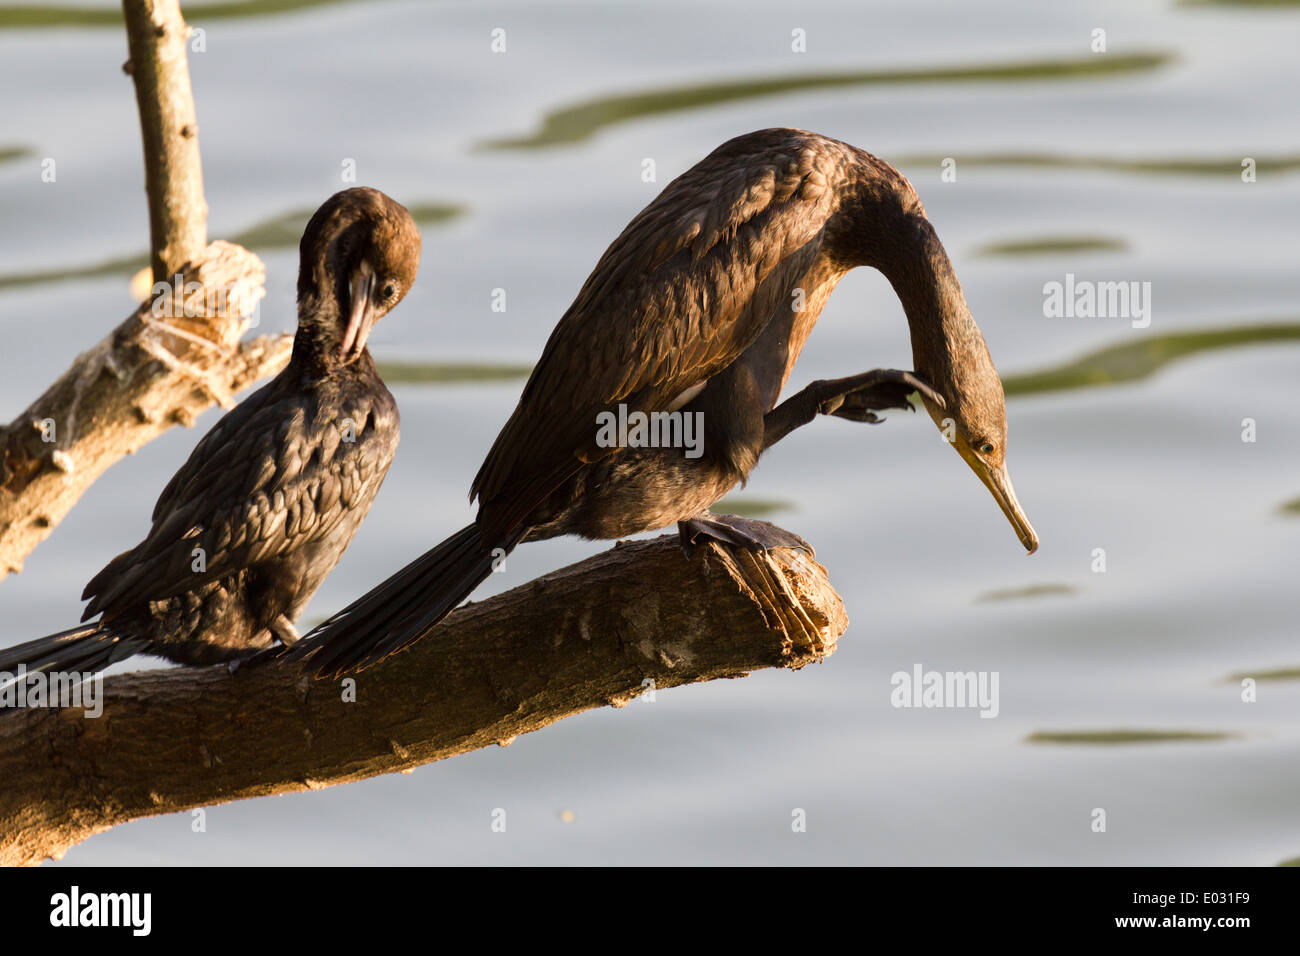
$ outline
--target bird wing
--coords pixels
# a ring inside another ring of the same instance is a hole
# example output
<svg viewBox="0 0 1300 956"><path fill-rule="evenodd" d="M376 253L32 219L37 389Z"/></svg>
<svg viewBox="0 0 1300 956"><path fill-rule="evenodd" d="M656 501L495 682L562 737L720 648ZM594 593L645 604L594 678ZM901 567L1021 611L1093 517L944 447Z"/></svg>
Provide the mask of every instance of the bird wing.
<svg viewBox="0 0 1300 956"><path fill-rule="evenodd" d="M729 141L667 186L610 245L553 332L524 389L519 404L497 438L471 488L486 508L499 496L511 497L510 514L523 516L582 464L618 450L596 447L596 414L625 402L629 411L664 411L682 392L724 370L752 343L819 254L821 232L835 208L837 170L850 159L849 146L798 130L764 130Z"/></svg>
<svg viewBox="0 0 1300 956"><path fill-rule="evenodd" d="M264 387L219 421L200 442L163 491L154 510L152 528L141 544L117 557L89 582L82 597L90 600L83 617L170 597L330 536L350 509L371 501L391 462L398 427L396 407L389 393L360 393L334 413L310 395L277 388L278 380ZM202 549L203 564L198 571L196 549Z"/></svg>

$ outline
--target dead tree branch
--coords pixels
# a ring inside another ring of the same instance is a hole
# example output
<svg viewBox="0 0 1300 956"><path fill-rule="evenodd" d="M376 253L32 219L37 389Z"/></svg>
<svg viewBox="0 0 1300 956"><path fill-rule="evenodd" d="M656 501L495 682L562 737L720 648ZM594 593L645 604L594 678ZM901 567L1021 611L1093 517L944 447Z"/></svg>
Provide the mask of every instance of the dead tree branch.
<svg viewBox="0 0 1300 956"><path fill-rule="evenodd" d="M196 115L189 76L186 46L190 32L182 17L178 0L123 0L129 55L128 68L134 82L141 125L150 220L152 269L155 282L166 282L187 263L199 261L206 245L206 204L204 198Z"/></svg>
<svg viewBox="0 0 1300 956"><path fill-rule="evenodd" d="M44 539L106 468L178 422L188 425L215 401L229 407L233 393L281 369L288 359L292 338L281 334L240 343L263 293L264 267L254 254L227 243L206 244L206 219L195 115L186 58L187 29L175 0L124 0L130 57L126 69L134 78L141 121L151 233L151 259L156 291L145 304L103 340L76 359L70 369L8 426L0 427L0 579L22 568L23 560Z"/></svg>
<svg viewBox="0 0 1300 956"><path fill-rule="evenodd" d="M274 663L230 676L224 667L174 669L125 675L103 681L103 715L88 719L80 709L27 709L0 718L0 864L36 864L103 830L130 820L246 798L316 789L407 769L493 744L508 745L514 737L594 707L623 706L648 690L746 674L763 667L798 668L831 654L848 620L822 566L798 552L782 550L760 554L708 545L686 560L674 536L617 547L453 614L426 641L347 682L308 680L290 665Z"/></svg>

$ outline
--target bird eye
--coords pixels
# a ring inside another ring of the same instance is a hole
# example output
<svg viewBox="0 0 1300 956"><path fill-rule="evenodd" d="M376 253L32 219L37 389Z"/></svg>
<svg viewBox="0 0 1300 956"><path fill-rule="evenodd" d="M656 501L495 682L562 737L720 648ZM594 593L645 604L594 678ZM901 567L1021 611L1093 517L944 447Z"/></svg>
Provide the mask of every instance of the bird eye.
<svg viewBox="0 0 1300 956"><path fill-rule="evenodd" d="M396 295L397 289L397 285L391 281L384 285L381 291L384 300L392 299Z"/></svg>
<svg viewBox="0 0 1300 956"><path fill-rule="evenodd" d="M981 454L988 455L993 453L994 449L994 445L989 442L984 442L978 446L978 450Z"/></svg>

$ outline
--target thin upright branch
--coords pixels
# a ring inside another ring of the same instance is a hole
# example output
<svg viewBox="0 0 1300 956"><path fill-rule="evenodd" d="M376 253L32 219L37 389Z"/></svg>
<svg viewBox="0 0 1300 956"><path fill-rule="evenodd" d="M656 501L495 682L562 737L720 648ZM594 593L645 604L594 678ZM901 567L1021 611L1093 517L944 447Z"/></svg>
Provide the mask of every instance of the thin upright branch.
<svg viewBox="0 0 1300 956"><path fill-rule="evenodd" d="M279 370L288 362L292 338L282 334L241 342L264 292L264 266L254 254L226 242L206 243L206 217L194 107L186 58L187 29L175 0L124 0L130 55L126 70L134 79L140 114L150 215L152 269L156 285L152 298L76 361L52 386L7 426L0 427L0 579L21 569L24 561L106 468L177 423L188 425L214 402L230 407L234 393Z"/></svg>
<svg viewBox="0 0 1300 956"><path fill-rule="evenodd" d="M168 282L185 264L198 261L206 246L206 216L196 114L188 69L186 45L191 32L181 16L178 0L123 0L129 52L128 70L134 81L142 134L146 188L149 203L153 281Z"/></svg>

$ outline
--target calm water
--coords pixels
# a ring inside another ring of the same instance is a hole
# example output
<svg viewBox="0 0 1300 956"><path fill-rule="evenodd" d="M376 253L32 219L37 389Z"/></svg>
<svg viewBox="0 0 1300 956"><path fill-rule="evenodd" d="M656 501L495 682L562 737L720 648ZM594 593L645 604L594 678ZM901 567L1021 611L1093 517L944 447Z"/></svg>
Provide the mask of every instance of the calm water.
<svg viewBox="0 0 1300 956"><path fill-rule="evenodd" d="M1299 667L1295 581L1300 489L1300 328L1296 222L1300 218L1299 7L1182 6L1171 3L760 3L651 4L332 3L259 18L188 5L208 49L192 55L212 237L241 237L264 256L269 272L263 327L291 327L297 229L355 159L359 179L421 209L425 254L418 286L372 338L378 356L410 362L527 367L607 242L670 179L728 137L763 126L796 125L853 142L899 164L920 190L1008 384L1012 476L1044 544L1028 559L989 497L923 418L897 413L881 428L823 419L790 438L759 467L744 495L817 545L853 621L834 656L821 666L659 693L656 702L590 712L500 748L343 788L211 808L203 835L182 814L123 826L70 851L68 863L772 862L1273 864L1300 855L1300 682L1261 678L1256 703L1242 703L1239 677ZM136 114L113 2L46 13L42 28L0 10L0 318L5 323L0 408L8 419L132 307L126 282L148 238ZM404 444L369 522L306 616L320 618L469 519L467 484L522 384L507 373L449 383L416 369L399 386ZM154 497L201 433L177 429L113 468L0 592L0 641L27 639L76 622L82 583L145 532ZM903 313L883 277L861 269L840 284L791 382L911 363ZM890 707L890 674L924 668L999 672L1000 715ZM1043 284L1077 278L1151 282L1151 321L1044 318ZM494 587L516 584L599 548L565 540L523 548ZM489 832L494 807L509 810L508 834ZM41 158L56 158L58 183L40 182ZM1257 160L1258 182L1241 182L1241 158ZM1092 808L1107 810L1107 833L1091 832ZM506 29L507 53L489 51L494 27ZM1107 30L1107 54L1088 49L1096 27ZM942 158L957 159L957 181L940 181ZM492 289L507 289L507 312L490 311ZM807 833L790 832L794 807L807 811ZM640 181L644 158L656 160L658 184ZM790 52L793 29L807 31L807 53ZM1256 420L1257 442L1242 442L1242 419Z"/></svg>

